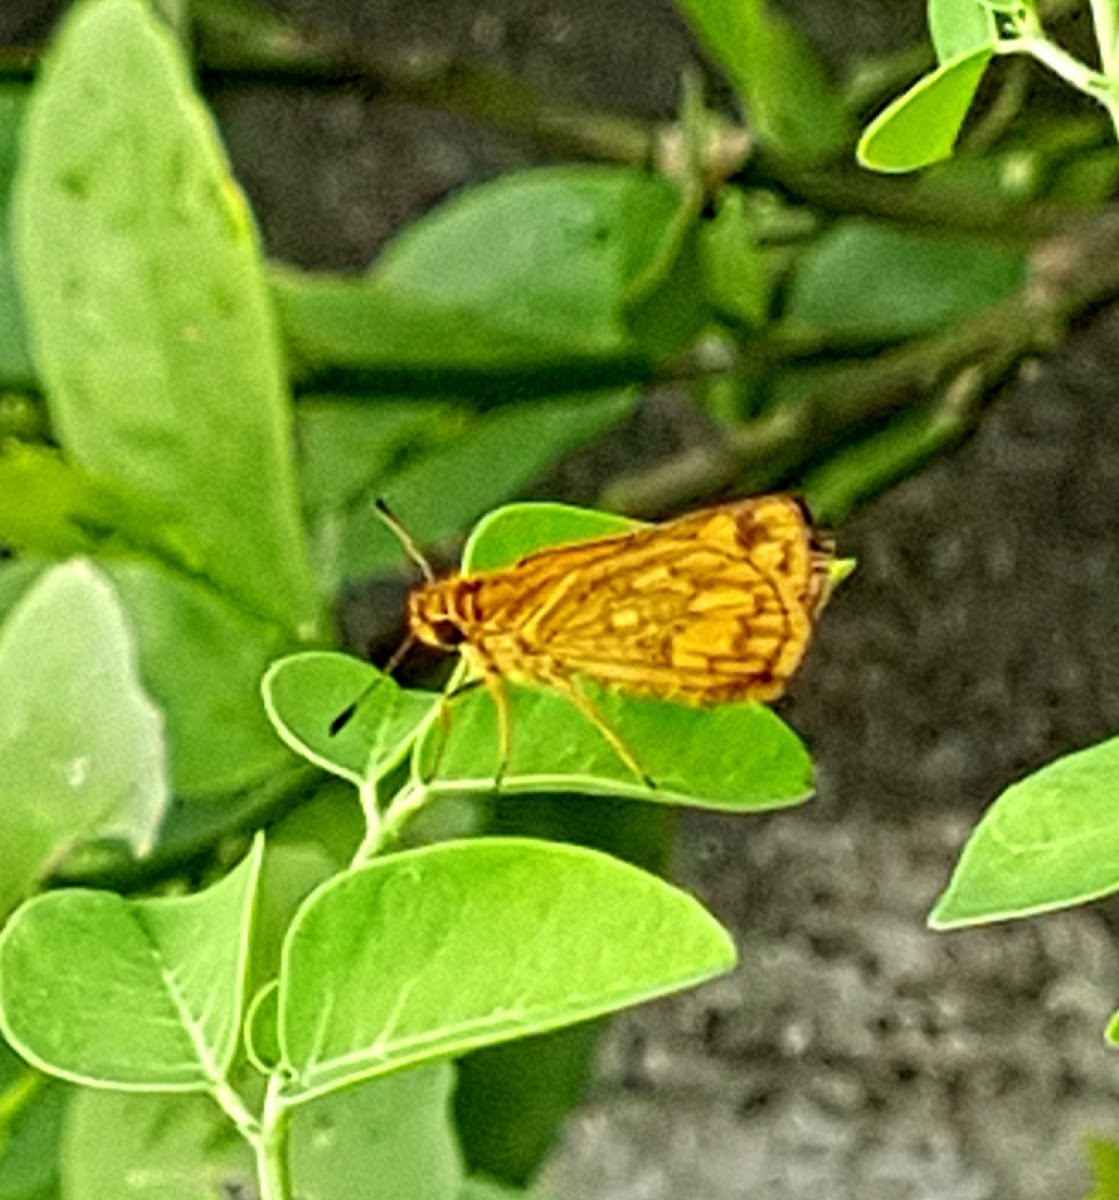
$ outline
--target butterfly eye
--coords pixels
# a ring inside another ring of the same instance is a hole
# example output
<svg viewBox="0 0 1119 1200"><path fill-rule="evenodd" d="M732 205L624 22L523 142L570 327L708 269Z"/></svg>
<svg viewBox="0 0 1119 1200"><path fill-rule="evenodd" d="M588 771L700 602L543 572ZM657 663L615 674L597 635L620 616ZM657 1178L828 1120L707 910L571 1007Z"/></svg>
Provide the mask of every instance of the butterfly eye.
<svg viewBox="0 0 1119 1200"><path fill-rule="evenodd" d="M447 648L453 648L459 646L466 640L465 635L460 625L448 619L438 619L430 622L429 628L439 646Z"/></svg>

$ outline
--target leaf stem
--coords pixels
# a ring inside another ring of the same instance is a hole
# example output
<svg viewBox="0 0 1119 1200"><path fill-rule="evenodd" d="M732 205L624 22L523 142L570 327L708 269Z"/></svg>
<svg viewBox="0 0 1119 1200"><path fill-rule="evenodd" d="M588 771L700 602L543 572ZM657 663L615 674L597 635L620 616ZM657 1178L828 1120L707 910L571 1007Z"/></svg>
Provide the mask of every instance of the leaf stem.
<svg viewBox="0 0 1119 1200"><path fill-rule="evenodd" d="M356 866L382 852L398 838L402 829L413 816L428 803L431 797L430 788L413 778L396 794L383 815L379 816L376 825L370 824L351 864Z"/></svg>

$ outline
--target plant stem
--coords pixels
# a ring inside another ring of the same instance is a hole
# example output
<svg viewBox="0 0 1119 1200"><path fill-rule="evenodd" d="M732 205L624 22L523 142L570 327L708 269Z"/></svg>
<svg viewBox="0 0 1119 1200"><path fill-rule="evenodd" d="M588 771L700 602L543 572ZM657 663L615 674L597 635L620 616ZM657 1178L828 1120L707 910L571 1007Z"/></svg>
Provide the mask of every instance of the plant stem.
<svg viewBox="0 0 1119 1200"><path fill-rule="evenodd" d="M25 1106L35 1097L46 1082L46 1078L40 1071L30 1068L24 1068L17 1077L0 1095L0 1147L3 1143L4 1127L14 1120Z"/></svg>
<svg viewBox="0 0 1119 1200"><path fill-rule="evenodd" d="M270 1077L265 1098L260 1132L252 1140L260 1189L260 1200L292 1200L293 1195L288 1150L291 1113L281 1098L282 1077L278 1074Z"/></svg>
<svg viewBox="0 0 1119 1200"><path fill-rule="evenodd" d="M1096 38L1099 50L1102 74L1114 85L1119 79L1117 75L1117 59L1119 31L1119 4L1114 0L1090 0L1090 5Z"/></svg>
<svg viewBox="0 0 1119 1200"><path fill-rule="evenodd" d="M1092 69L1046 37L1026 35L1009 38L999 42L995 47L998 54L1022 54L1030 56L1048 68L1075 89L1103 102L1109 90L1108 80L1100 73Z"/></svg>
<svg viewBox="0 0 1119 1200"><path fill-rule="evenodd" d="M395 796L376 826L370 825L365 837L354 856L352 865L356 866L382 852L397 839L404 826L430 800L430 791L425 785L413 779Z"/></svg>

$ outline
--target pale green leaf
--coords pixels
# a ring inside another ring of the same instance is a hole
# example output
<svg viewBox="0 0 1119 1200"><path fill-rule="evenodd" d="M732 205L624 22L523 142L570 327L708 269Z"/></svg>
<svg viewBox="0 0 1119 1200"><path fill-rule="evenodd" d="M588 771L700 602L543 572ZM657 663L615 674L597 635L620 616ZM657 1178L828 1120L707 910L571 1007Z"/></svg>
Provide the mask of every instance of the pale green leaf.
<svg viewBox="0 0 1119 1200"><path fill-rule="evenodd" d="M223 1200L254 1195L257 1182L250 1149L211 1097L187 1094L161 1095L82 1089L73 1096L67 1117L64 1147L63 1179L65 1200Z"/></svg>
<svg viewBox="0 0 1119 1200"><path fill-rule="evenodd" d="M163 725L159 711L141 686L132 631L113 587L90 563L80 560L48 570L22 596L0 629L0 895L0 911L5 911L31 890L42 875L82 841L105 838L123 841L139 856L151 849L168 801Z"/></svg>
<svg viewBox="0 0 1119 1200"><path fill-rule="evenodd" d="M0 1029L16 1049L33 1064L53 1074L86 1084L142 1090L199 1090L214 1086L228 1073L236 1049L243 1009L252 912L262 847L262 840L236 869L212 887L191 896L130 900L109 892L76 889L52 891L24 903L0 934Z"/></svg>
<svg viewBox="0 0 1119 1200"><path fill-rule="evenodd" d="M286 1090L289 1102L303 1101L364 1078L582 1020L698 983L733 966L735 954L730 937L694 899L660 880L606 855L570 845L498 838L447 843L384 857L329 881L308 900L289 931L281 979L280 1038L291 1077Z"/></svg>
<svg viewBox="0 0 1119 1200"><path fill-rule="evenodd" d="M1112 739L1059 759L1006 789L990 807L970 837L948 887L931 914L930 924L942 929L1034 914L1094 900L1119 890L1119 809L1114 802L1119 781L1119 739Z"/></svg>
<svg viewBox="0 0 1119 1200"><path fill-rule="evenodd" d="M307 633L318 623L318 603L303 544L293 464L288 396L254 229L230 176L206 110L194 93L178 48L141 0L84 0L72 9L43 67L26 122L14 212L17 264L38 372L43 382L54 431L73 462L127 491L146 497L188 532L202 572L246 607L296 633Z"/></svg>
<svg viewBox="0 0 1119 1200"><path fill-rule="evenodd" d="M868 168L886 172L912 171L950 157L973 98L992 55L990 48L981 47L944 63L933 72L925 76L878 114L861 135L857 152L860 163Z"/></svg>
<svg viewBox="0 0 1119 1200"><path fill-rule="evenodd" d="M309 760L357 785L385 774L401 761L421 723L431 718L438 697L401 688L392 678L348 655L326 652L308 652L278 661L268 671L262 684L267 712L286 743Z"/></svg>

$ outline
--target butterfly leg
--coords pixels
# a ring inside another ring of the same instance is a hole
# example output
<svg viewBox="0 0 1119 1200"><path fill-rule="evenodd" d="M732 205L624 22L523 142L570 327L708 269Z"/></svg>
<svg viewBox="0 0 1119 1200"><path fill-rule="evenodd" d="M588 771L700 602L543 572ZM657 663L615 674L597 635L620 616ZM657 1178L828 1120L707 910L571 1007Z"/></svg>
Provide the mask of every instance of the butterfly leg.
<svg viewBox="0 0 1119 1200"><path fill-rule="evenodd" d="M619 758L641 783L651 790L656 790L656 783L642 767L636 757L618 733L608 722L592 701L579 687L577 681L564 672L554 671L548 675L547 684L571 702L595 727L612 748Z"/></svg>
<svg viewBox="0 0 1119 1200"><path fill-rule="evenodd" d="M442 693L437 716L440 729L439 739L432 759L422 774L421 781L425 786L431 783L437 776L451 730L452 721L451 704L457 698L481 685L485 681L480 678L471 678Z"/></svg>
<svg viewBox="0 0 1119 1200"><path fill-rule="evenodd" d="M450 730L451 719L450 704L461 695L480 686L484 686L493 700L497 717L498 735L498 754L494 777L494 790L500 790L502 781L509 762L511 747L511 720L508 697L503 677L488 659L474 649L468 660L473 674L464 682L444 693L440 702L439 719L441 730L440 740L432 763L425 773L424 784L428 783L435 777Z"/></svg>
<svg viewBox="0 0 1119 1200"><path fill-rule="evenodd" d="M498 756L494 774L494 791L500 791L503 778L509 763L511 748L511 720L508 696L503 677L495 670L485 671L482 679L494 702L497 719L498 733Z"/></svg>

